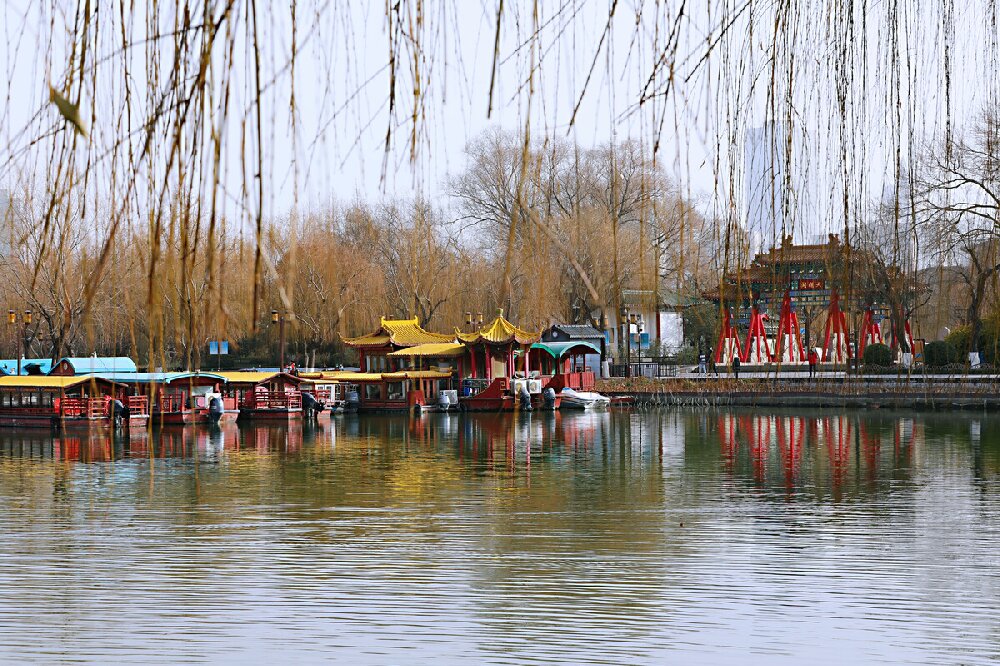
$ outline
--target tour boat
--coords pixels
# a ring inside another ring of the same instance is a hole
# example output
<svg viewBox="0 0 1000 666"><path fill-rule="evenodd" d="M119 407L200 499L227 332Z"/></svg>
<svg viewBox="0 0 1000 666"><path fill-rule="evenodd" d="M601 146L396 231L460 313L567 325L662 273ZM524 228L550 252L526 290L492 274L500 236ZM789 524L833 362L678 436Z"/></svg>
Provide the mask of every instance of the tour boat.
<svg viewBox="0 0 1000 666"><path fill-rule="evenodd" d="M463 395L459 398L462 409L472 411L556 410L560 407L562 396L542 386L543 379L522 380L499 377L483 385L481 380L463 380ZM522 399L525 395L529 396L527 400Z"/></svg>
<svg viewBox="0 0 1000 666"><path fill-rule="evenodd" d="M0 376L0 426L13 427L46 427L50 428L118 426L145 426L149 418L147 396L130 395L127 387L94 375L74 376L37 376Z"/></svg>
<svg viewBox="0 0 1000 666"><path fill-rule="evenodd" d="M222 387L224 407L222 419L246 421L250 420L287 421L302 418L302 397L299 388L301 378L287 373L275 371L239 371L216 373L227 381ZM231 419L235 411L236 419Z"/></svg>
<svg viewBox="0 0 1000 666"><path fill-rule="evenodd" d="M337 413L342 413L345 409L346 394L349 386L336 378L342 371L314 371L298 373L301 380L299 388L303 393L311 395L319 409L314 410L317 416L322 416Z"/></svg>
<svg viewBox="0 0 1000 666"><path fill-rule="evenodd" d="M224 377L215 373L189 372L121 372L109 373L101 372L93 375L113 382L130 387L134 393L149 397L150 416L156 425L208 424L220 421L223 411L220 388L226 381Z"/></svg>
<svg viewBox="0 0 1000 666"><path fill-rule="evenodd" d="M611 399L596 392L584 391L577 391L571 388L567 387L562 389L561 394L563 407L574 409L607 409L611 403Z"/></svg>

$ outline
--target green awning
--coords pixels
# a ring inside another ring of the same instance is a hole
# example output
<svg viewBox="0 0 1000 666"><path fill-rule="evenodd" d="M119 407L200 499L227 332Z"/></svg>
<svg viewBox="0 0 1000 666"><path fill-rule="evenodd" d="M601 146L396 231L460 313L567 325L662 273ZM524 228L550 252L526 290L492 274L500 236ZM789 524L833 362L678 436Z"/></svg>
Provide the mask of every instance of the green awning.
<svg viewBox="0 0 1000 666"><path fill-rule="evenodd" d="M557 360L568 354L601 354L600 347L593 343L585 341L571 341L559 342L552 341L535 343L530 348L544 350Z"/></svg>

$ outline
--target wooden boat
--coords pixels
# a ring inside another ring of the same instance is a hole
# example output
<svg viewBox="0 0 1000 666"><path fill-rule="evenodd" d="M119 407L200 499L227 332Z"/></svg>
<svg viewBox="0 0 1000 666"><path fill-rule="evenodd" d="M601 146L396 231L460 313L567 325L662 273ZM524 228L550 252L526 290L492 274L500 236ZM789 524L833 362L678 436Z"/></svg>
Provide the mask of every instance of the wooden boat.
<svg viewBox="0 0 1000 666"><path fill-rule="evenodd" d="M459 399L462 408L469 411L513 411L524 408L519 397L521 393L520 388L523 381L528 392L532 410L554 410L560 407L562 396L552 392L547 400L541 385L542 380L510 380L504 376L491 380L483 389L481 380L463 380L463 394ZM529 385L528 381L538 382Z"/></svg>
<svg viewBox="0 0 1000 666"><path fill-rule="evenodd" d="M196 372L118 372L112 373L95 373L95 376L129 387L133 393L148 396L150 408L150 416L156 425L208 424L220 421L223 412L220 389L226 380L220 374ZM220 400L217 409L212 409L212 399Z"/></svg>
<svg viewBox="0 0 1000 666"><path fill-rule="evenodd" d="M351 386L335 377L344 371L318 371L314 372L303 372L298 375L301 380L299 388L303 394L309 393L320 408L314 415L318 417L324 417L336 413L341 413L345 410L346 392ZM358 390L355 385L354 390Z"/></svg>
<svg viewBox="0 0 1000 666"><path fill-rule="evenodd" d="M302 380L298 377L287 373L274 371L239 371L215 373L227 380L222 388L224 408L222 420L259 421L286 421L300 419L303 415L301 394L299 387ZM239 410L235 419L230 418L235 410Z"/></svg>
<svg viewBox="0 0 1000 666"><path fill-rule="evenodd" d="M459 411L460 407L457 390L442 390L438 392L437 401L419 405L419 411L421 414L426 413L436 413L454 411Z"/></svg>
<svg viewBox="0 0 1000 666"><path fill-rule="evenodd" d="M0 427L42 427L49 428L133 426L144 426L149 420L148 401L145 395L129 395L128 387L94 375L78 376L0 376Z"/></svg>

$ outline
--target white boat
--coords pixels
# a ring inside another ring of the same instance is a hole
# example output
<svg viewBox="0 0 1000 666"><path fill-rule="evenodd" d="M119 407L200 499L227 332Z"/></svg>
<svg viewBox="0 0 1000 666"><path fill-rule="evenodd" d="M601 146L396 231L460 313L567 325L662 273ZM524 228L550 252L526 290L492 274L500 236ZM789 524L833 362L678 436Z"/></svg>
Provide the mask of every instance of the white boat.
<svg viewBox="0 0 1000 666"><path fill-rule="evenodd" d="M428 404L422 404L418 406L421 413L432 412L458 411L459 407L458 395L456 390L441 390L438 395L436 402Z"/></svg>
<svg viewBox="0 0 1000 666"><path fill-rule="evenodd" d="M611 405L611 399L596 392L581 392L567 387L562 389L561 396L561 406L573 409L606 409Z"/></svg>

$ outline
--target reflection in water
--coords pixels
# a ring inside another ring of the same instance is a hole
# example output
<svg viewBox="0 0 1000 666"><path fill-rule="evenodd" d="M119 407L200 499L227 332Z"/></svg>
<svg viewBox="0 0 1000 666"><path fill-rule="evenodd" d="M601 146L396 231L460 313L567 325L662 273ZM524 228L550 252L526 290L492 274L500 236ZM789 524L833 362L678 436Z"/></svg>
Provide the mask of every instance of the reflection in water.
<svg viewBox="0 0 1000 666"><path fill-rule="evenodd" d="M241 660L323 661L341 657L354 663L545 662L659 663L666 659L700 662L990 662L1000 654L994 618L1000 606L993 555L1000 530L1000 419L984 416L664 410L641 413L430 414L423 416L343 416L314 425L165 429L127 434L0 432L0 558L0 661L132 661Z"/></svg>

